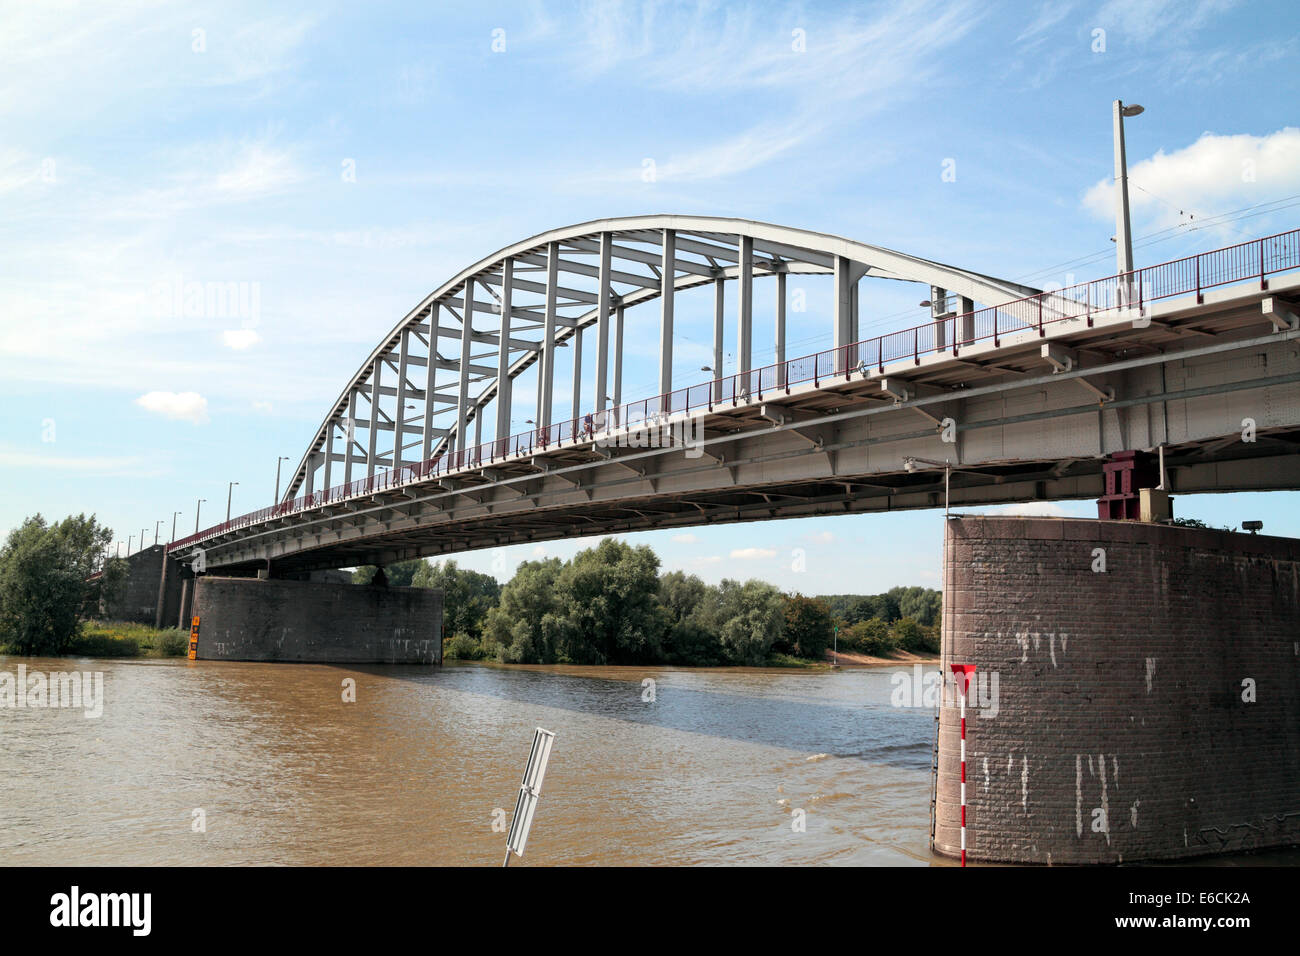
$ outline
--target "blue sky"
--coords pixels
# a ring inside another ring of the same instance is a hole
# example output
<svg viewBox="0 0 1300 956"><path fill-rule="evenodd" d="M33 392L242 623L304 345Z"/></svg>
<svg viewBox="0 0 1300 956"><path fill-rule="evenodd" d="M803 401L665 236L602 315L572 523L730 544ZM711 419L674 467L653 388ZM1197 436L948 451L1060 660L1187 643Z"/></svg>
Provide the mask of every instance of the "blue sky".
<svg viewBox="0 0 1300 956"><path fill-rule="evenodd" d="M277 4L172 5L127 2L103 5L4 3L0 39L0 431L0 534L33 513L97 512L123 541L181 510L177 529L192 530L199 497L205 526L223 517L229 480L237 514L271 502L278 454L297 460L330 403L381 336L424 295L466 265L518 239L561 225L607 216L668 212L739 216L831 232L1042 287L1113 273L1110 103L1116 96L1147 107L1127 128L1139 266L1295 227L1300 192L1298 42L1288 3L1187 2L800 4ZM942 515L923 512L775 522L628 536L654 546L668 566L718 578L758 576L812 594L937 583ZM1273 533L1300 534L1295 494L1183 497L1177 511L1223 525L1258 516ZM241 317L175 314L169 289L191 281L242 284L257 305ZM863 291L864 335L922 321L915 287L878 282ZM629 314L625 400L656 393L652 306ZM703 379L710 336L704 299L679 304L677 383ZM791 355L823 348L831 336L824 287L805 279L809 311L791 319ZM534 547L468 554L461 562L506 577ZM1095 515L1093 504L1037 505L1049 513ZM566 557L587 541L541 547ZM807 571L790 570L800 549Z"/></svg>

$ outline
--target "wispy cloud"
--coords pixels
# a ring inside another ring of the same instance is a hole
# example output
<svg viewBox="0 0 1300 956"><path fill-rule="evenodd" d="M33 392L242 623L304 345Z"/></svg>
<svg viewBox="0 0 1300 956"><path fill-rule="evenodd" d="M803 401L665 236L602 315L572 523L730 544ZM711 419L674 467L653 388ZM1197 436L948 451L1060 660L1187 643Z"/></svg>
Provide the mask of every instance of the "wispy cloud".
<svg viewBox="0 0 1300 956"><path fill-rule="evenodd" d="M151 391L136 399L136 404L149 411L169 419L187 421L193 424L206 424L208 420L208 406L207 399L195 392L185 392Z"/></svg>
<svg viewBox="0 0 1300 956"><path fill-rule="evenodd" d="M943 52L960 43L981 19L982 9L969 2L938 3L912 0L865 19L855 15L825 17L790 8L778 15L742 7L722 9L703 3L690 7L662 7L652 4L603 4L590 7L580 37L575 68L585 78L617 83L616 71L669 93L724 102L747 96L746 114L756 105L779 97L781 118L763 120L702 145L656 147L655 181L690 183L728 178L764 167L823 135L850 110L859 117L917 95L943 70ZM644 168L628 166L584 176L584 181L641 180ZM727 127L727 111L719 110L719 127Z"/></svg>

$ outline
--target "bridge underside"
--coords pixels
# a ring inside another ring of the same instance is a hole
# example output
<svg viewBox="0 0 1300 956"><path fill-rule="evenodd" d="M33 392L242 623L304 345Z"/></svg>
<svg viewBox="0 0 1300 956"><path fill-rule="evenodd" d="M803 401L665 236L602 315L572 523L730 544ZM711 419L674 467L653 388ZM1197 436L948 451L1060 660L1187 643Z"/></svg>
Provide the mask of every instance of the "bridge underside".
<svg viewBox="0 0 1300 956"><path fill-rule="evenodd" d="M507 545L622 532L805 516L944 507L945 462L951 463L950 502L961 506L1100 497L1103 492L1100 459L1122 449L1163 449L1170 493L1300 489L1300 331L1271 319L1261 301L1292 304L1300 279L1271 279L1271 290L1237 288L1158 303L1140 324L1116 317L1061 322L1044 334L1032 328L961 352L920 352L903 378L866 368L711 406L683 433L679 414L666 429L613 431L607 443L578 442L264 522L204 543L208 565L229 573L268 566L293 570L372 564Z"/></svg>

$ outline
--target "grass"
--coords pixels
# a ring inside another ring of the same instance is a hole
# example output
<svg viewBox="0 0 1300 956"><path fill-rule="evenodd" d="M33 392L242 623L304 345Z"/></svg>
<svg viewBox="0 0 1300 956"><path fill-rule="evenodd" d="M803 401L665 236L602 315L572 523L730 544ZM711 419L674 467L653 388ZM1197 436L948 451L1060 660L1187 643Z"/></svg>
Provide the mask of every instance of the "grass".
<svg viewBox="0 0 1300 956"><path fill-rule="evenodd" d="M786 654L773 652L766 658L765 665L771 667L817 669L825 669L829 667L825 662L802 658Z"/></svg>
<svg viewBox="0 0 1300 956"><path fill-rule="evenodd" d="M158 629L134 622L108 622L92 620L85 623L79 636L74 639L68 650L68 655L92 657L155 657L159 658L185 656L188 649L189 633L183 629L177 628Z"/></svg>

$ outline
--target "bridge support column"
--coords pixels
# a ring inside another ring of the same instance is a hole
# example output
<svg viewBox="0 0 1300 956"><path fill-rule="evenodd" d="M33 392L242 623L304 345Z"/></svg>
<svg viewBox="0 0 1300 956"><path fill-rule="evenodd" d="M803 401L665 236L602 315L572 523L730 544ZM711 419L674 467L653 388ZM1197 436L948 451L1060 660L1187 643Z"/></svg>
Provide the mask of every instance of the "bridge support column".
<svg viewBox="0 0 1300 956"><path fill-rule="evenodd" d="M203 576L195 581L193 614L200 617L198 659L338 663L441 663L441 643L443 592L435 589L375 587L318 582Z"/></svg>
<svg viewBox="0 0 1300 956"><path fill-rule="evenodd" d="M946 521L942 661L977 666L968 704L966 753L972 774L966 790L968 854L974 860L1071 864L1138 862L1300 844L1300 808L1295 787L1300 760L1300 656L1295 639L1300 618L1300 540L1123 521L955 516ZM940 717L933 847L947 856L960 854L960 726L950 673Z"/></svg>

